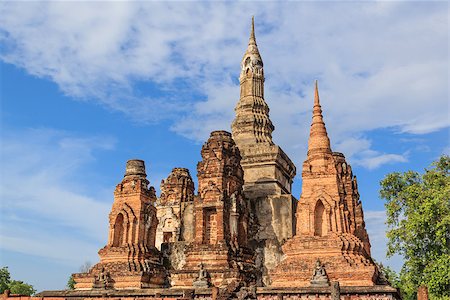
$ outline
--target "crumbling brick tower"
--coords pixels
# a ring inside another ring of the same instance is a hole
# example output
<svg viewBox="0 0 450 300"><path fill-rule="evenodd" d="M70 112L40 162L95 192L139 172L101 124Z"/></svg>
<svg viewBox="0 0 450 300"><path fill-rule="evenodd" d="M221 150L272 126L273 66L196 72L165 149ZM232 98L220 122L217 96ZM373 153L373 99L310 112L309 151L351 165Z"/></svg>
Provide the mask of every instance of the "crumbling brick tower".
<svg viewBox="0 0 450 300"><path fill-rule="evenodd" d="M241 62L240 85L240 98L235 109L236 116L232 124L232 134L242 156L241 164L244 171L244 194L251 201L252 209L257 218L257 225L252 237L257 254L256 260L258 269L262 270L262 279L266 285L270 282L267 271L276 266L283 255L280 246L286 240L292 237L295 232L295 212L297 200L291 195L291 188L296 171L294 164L281 148L272 141L272 133L275 129L269 117L269 108L264 99L264 73L263 62L256 43L254 27L254 20L252 19L251 33L247 49Z"/></svg>
<svg viewBox="0 0 450 300"><path fill-rule="evenodd" d="M126 165L126 170L124 178L116 187L114 194L114 202L109 217L110 225L108 243L105 247L99 250L100 262L93 267L88 273L73 274L76 289L109 288L122 289L156 287L164 285L165 272L160 262L160 255L155 246L155 238L157 222L155 204L156 199L154 187L148 188L149 182L146 178L144 160L129 160Z"/></svg>
<svg viewBox="0 0 450 300"><path fill-rule="evenodd" d="M195 241L186 247L186 263L181 270L172 272L172 285L176 287L192 287L194 282L198 279L200 266L209 274L209 285L220 286L225 286L233 282L239 282L248 283L254 280L253 252L247 247L249 220L249 208L242 191L243 179L243 171L240 165L240 156L239 151L232 138L230 133L223 131L214 131L201 149L202 161L197 165L199 186L199 194L194 201L195 225Z"/></svg>
<svg viewBox="0 0 450 300"><path fill-rule="evenodd" d="M161 243L171 243L181 241L191 242L194 238L193 232L194 228L193 206L194 200L194 183L188 169L184 168L174 168L166 179L161 181L161 195L158 200L156 207L157 209L158 225L156 233L156 248L161 249Z"/></svg>
<svg viewBox="0 0 450 300"><path fill-rule="evenodd" d="M297 229L296 236L284 244L282 248L286 258L271 272L272 286L277 287L300 287L312 285L311 279L314 273L315 263L318 269L321 265L325 270L329 281L339 281L342 286L372 286L376 284L378 275L377 269L370 255L370 243L365 227L362 208L357 187L356 179L353 175L350 167L346 162L343 154L332 151L323 118L316 81L313 115L308 146L307 157L303 165L302 180L302 193L297 210Z"/></svg>

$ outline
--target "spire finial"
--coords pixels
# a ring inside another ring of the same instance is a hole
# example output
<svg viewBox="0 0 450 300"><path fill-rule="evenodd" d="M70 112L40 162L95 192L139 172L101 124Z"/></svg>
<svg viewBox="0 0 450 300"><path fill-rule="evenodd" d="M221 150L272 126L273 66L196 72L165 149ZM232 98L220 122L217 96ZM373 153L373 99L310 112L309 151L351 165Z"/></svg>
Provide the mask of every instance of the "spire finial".
<svg viewBox="0 0 450 300"><path fill-rule="evenodd" d="M250 35L249 44L254 44L256 45L255 31L254 24L254 16L252 16L251 31Z"/></svg>
<svg viewBox="0 0 450 300"><path fill-rule="evenodd" d="M257 46L255 36L254 17L252 17L251 24L250 36L247 48L241 61L241 70L239 78L240 84L240 99L238 104L235 109L236 117L232 124L233 137L238 147L245 145L249 145L259 143L265 143L273 146L272 135L274 127L269 117L269 110L267 104L264 100L264 75L263 62Z"/></svg>
<svg viewBox="0 0 450 300"><path fill-rule="evenodd" d="M315 80L315 87L314 102L314 106L318 105L320 106L319 94L318 89L318 80Z"/></svg>
<svg viewBox="0 0 450 300"><path fill-rule="evenodd" d="M310 132L310 137L308 143L308 156L313 153L320 152L332 153L331 152L330 142L328 137L327 132L323 118L322 111L319 98L318 86L318 82L316 79L315 84L315 89L314 102L312 122Z"/></svg>

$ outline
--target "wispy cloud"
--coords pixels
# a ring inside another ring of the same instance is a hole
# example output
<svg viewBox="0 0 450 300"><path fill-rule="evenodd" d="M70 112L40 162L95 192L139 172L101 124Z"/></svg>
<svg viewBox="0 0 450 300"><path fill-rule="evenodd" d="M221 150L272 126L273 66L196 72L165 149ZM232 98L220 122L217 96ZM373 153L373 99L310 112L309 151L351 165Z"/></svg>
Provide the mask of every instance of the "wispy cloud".
<svg viewBox="0 0 450 300"><path fill-rule="evenodd" d="M386 257L387 249L387 243L386 232L387 228L385 224L386 218L386 211L373 211L367 210L364 215L365 218L366 228L370 237L372 257L376 259L376 261L381 262L386 266L386 262L398 272L401 268L403 264L403 260L401 256L395 255L393 257L389 258Z"/></svg>
<svg viewBox="0 0 450 300"><path fill-rule="evenodd" d="M417 134L432 132L449 126L448 109L448 3L398 2L331 3L296 2L282 3L246 3L156 2L76 2L1 2L0 12L3 17L0 23L1 59L24 69L31 74L55 81L63 92L75 98L99 102L111 109L121 111L137 122L155 122L170 119L172 131L198 141L204 141L212 129L229 129L239 92L238 76L240 59L245 50L251 14L256 15L257 38L265 65L266 83L266 97L276 129L274 137L299 165L304 157L313 94L312 79L319 79L325 118L333 144L340 144L367 131L384 128ZM373 169L386 162L402 162L403 154L381 153L376 149L368 149L377 152L368 156L362 165Z"/></svg>
<svg viewBox="0 0 450 300"><path fill-rule="evenodd" d="M381 154L377 152L373 151L372 152L372 153L358 161L357 160L357 164L367 168L370 169L374 169L379 167L384 164L388 164L392 163L401 162L403 163L408 161L406 157L404 155L392 154Z"/></svg>
<svg viewBox="0 0 450 300"><path fill-rule="evenodd" d="M98 152L113 149L116 143L112 137L82 137L59 131L48 129L31 129L22 131L11 131L2 134L2 143L0 160L1 168L0 190L1 206L0 238L2 249L35 255L58 260L79 260L95 252L99 244L103 244L107 230L107 216L112 200L101 193L94 192L83 184L80 175L85 179L90 177L82 168L87 164L93 164ZM106 188L96 185L94 190L101 191ZM70 238L66 235L70 231Z"/></svg>
<svg viewBox="0 0 450 300"><path fill-rule="evenodd" d="M404 163L408 161L408 153L394 154L384 153L377 151L371 149L372 145L371 141L366 138L358 138L352 137L343 140L336 145L336 150L341 152L356 165L364 167L370 170L378 168L385 164L389 164L399 162Z"/></svg>

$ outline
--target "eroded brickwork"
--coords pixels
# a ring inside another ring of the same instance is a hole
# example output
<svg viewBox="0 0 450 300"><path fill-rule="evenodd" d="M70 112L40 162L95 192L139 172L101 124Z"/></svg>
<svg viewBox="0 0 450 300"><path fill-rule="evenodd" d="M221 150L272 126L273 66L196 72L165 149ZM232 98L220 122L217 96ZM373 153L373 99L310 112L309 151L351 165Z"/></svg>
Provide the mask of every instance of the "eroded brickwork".
<svg viewBox="0 0 450 300"><path fill-rule="evenodd" d="M156 232L156 247L161 251L161 244L182 241L191 242L194 237L194 221L191 214L194 200L194 183L188 169L184 168L174 168L167 178L161 182L161 194L156 204L157 211L158 225Z"/></svg>
<svg viewBox="0 0 450 300"><path fill-rule="evenodd" d="M100 263L96 264L88 273L81 273L73 274L76 289L111 288L144 288L162 286L165 278L165 271L161 263L160 254L155 247L156 228L158 223L155 205L156 197L154 187L149 187L149 182L146 178L145 166L143 160L131 160L127 162L124 179L116 186L113 205L109 217L110 226L108 244L99 251Z"/></svg>
<svg viewBox="0 0 450 300"><path fill-rule="evenodd" d="M307 157L303 165L302 180L302 191L297 210L297 234L282 246L286 258L271 272L272 286L289 287L310 286L315 264L318 259L322 263L330 281L337 281L346 286L372 286L377 283L378 271L370 256L370 244L365 227L361 205L356 180L343 154L332 152L323 117L319 99L318 88L316 83L312 123L309 137Z"/></svg>
<svg viewBox="0 0 450 300"><path fill-rule="evenodd" d="M248 247L249 207L242 191L243 179L243 172L240 162L240 153L229 132L223 131L214 131L201 150L202 160L197 167L199 186L199 195L194 200L195 222L195 238L194 242L186 246L186 263L181 270L172 271L171 282L174 287L188 287L193 285L198 276L200 264L208 274L211 284L215 286L225 286L234 281L251 282L254 278L253 252Z"/></svg>

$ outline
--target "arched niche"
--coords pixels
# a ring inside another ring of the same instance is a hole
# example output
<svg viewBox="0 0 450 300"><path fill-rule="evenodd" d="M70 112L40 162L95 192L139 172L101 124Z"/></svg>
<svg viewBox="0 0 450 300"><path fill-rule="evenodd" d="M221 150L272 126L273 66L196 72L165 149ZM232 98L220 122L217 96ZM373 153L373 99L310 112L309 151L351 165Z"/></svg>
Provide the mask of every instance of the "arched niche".
<svg viewBox="0 0 450 300"><path fill-rule="evenodd" d="M317 200L314 211L314 235L317 236L322 236L326 235L327 231L326 220L326 211L324 206L321 200Z"/></svg>
<svg viewBox="0 0 450 300"><path fill-rule="evenodd" d="M115 247L121 246L123 242L124 232L124 217L122 213L119 213L116 218L114 225L114 236L112 246Z"/></svg>

